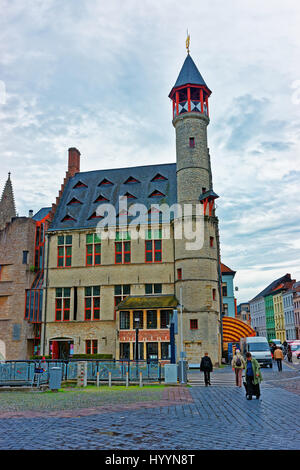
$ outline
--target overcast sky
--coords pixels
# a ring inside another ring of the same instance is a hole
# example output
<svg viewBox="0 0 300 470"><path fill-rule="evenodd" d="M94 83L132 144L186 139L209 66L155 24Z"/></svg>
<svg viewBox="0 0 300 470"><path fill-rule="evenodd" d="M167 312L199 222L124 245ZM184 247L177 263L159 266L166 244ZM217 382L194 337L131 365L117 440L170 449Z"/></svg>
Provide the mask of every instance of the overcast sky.
<svg viewBox="0 0 300 470"><path fill-rule="evenodd" d="M54 202L66 171L68 147L77 147L82 154L81 171L89 170L175 162L175 133L172 123L171 103L167 95L173 86L186 56L185 42L187 27L191 36L190 53L211 91L208 136L212 165L214 189L219 195L217 213L220 223L222 261L236 271L235 284L239 287L237 302L249 300L274 279L288 273L300 281L300 193L299 189L300 121L300 4L298 0L273 1L241 0L180 1L96 0L0 0L0 193L10 170L19 215L27 215L29 209L37 210Z"/></svg>

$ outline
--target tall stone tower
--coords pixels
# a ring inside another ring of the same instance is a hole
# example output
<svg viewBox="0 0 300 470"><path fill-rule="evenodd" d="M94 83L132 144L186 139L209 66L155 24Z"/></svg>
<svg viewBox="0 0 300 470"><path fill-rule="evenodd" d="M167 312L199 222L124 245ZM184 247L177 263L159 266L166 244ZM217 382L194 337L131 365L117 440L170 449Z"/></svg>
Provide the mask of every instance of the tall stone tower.
<svg viewBox="0 0 300 470"><path fill-rule="evenodd" d="M183 334L178 347L182 346L190 363L199 363L201 356L208 352L214 364L221 360L221 324L220 279L218 219L215 215L215 200L218 196L213 192L209 150L207 146L207 127L209 123L208 97L212 94L188 52L187 56L174 86L169 95L173 103L173 123L176 133L177 191L177 200L182 210L181 222L188 222L186 207L192 207L192 214L190 220L198 238L198 243L192 247L186 234L180 239L175 239L175 287L177 299L182 299L183 313L183 320L182 324Z"/></svg>
<svg viewBox="0 0 300 470"><path fill-rule="evenodd" d="M5 185L0 202L0 230L4 228L7 223L10 222L13 217L16 217L16 211L14 198L12 185L10 177L10 173L8 173L8 178Z"/></svg>

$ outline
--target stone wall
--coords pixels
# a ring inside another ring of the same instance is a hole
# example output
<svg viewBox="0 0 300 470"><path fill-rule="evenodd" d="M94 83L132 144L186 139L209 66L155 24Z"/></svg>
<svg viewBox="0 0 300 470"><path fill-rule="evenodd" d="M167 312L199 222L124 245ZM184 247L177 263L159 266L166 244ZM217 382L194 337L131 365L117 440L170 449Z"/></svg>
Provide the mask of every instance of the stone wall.
<svg viewBox="0 0 300 470"><path fill-rule="evenodd" d="M25 299L25 290L31 287L35 275L30 270L30 266L34 265L35 222L31 218L19 217L12 220L0 233L0 267L2 265L0 283L0 338L5 344L5 359L10 360L24 359L28 357L28 350L27 339L31 333L32 326L27 323L24 319ZM28 251L27 259L27 263L23 265L23 251Z"/></svg>

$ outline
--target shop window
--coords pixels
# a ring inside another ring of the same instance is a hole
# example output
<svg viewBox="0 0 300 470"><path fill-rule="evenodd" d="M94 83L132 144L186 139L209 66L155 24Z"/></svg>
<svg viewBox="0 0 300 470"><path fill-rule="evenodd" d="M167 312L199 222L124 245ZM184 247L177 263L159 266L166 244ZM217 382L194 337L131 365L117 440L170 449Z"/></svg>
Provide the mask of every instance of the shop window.
<svg viewBox="0 0 300 470"><path fill-rule="evenodd" d="M136 328L143 329L143 311L133 311L133 328Z"/></svg>
<svg viewBox="0 0 300 470"><path fill-rule="evenodd" d="M120 329L130 329L130 312L128 311L120 311Z"/></svg>
<svg viewBox="0 0 300 470"><path fill-rule="evenodd" d="M130 343L120 343L120 359L130 359Z"/></svg>
<svg viewBox="0 0 300 470"><path fill-rule="evenodd" d="M160 313L160 328L162 329L169 328L170 326L171 319L173 314L173 311L171 310L161 310Z"/></svg>
<svg viewBox="0 0 300 470"><path fill-rule="evenodd" d="M155 310L148 310L147 313L147 329L156 329L157 327L157 311Z"/></svg>
<svg viewBox="0 0 300 470"><path fill-rule="evenodd" d="M161 358L162 360L166 360L170 359L169 354L169 349L170 343L166 342L162 342L161 345Z"/></svg>

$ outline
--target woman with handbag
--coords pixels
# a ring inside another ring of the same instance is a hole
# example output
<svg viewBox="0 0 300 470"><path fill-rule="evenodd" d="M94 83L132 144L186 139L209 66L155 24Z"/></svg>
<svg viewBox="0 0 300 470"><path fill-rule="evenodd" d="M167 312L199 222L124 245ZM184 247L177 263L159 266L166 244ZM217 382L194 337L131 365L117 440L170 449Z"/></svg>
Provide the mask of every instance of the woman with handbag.
<svg viewBox="0 0 300 470"><path fill-rule="evenodd" d="M246 396L248 400L252 400L252 396L255 395L258 400L260 396L260 387L259 385L262 380L262 377L259 364L257 360L253 358L250 352L247 352L246 355L245 380L246 378Z"/></svg>

